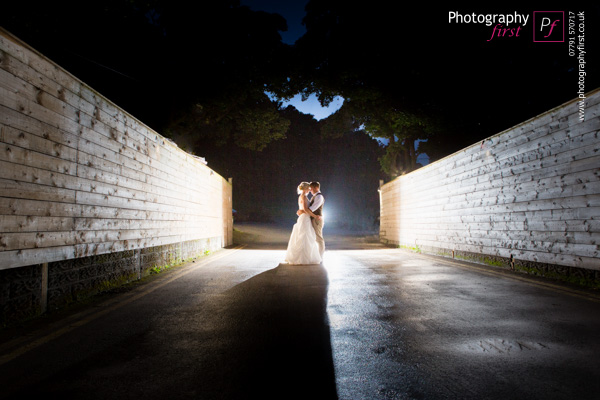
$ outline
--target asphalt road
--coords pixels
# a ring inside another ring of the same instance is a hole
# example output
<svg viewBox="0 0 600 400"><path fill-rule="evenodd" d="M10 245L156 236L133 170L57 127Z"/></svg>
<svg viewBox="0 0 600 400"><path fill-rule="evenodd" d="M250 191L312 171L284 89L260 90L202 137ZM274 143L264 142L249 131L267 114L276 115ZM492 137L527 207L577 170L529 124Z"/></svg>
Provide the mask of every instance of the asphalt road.
<svg viewBox="0 0 600 400"><path fill-rule="evenodd" d="M324 229L327 248L323 265L293 266L282 264L291 226L282 228L246 225L238 226L237 239L246 245L224 249L126 288L0 333L0 398L22 399L31 396L62 399L540 399L600 399L600 294L479 265L458 262L380 246L374 236L348 236Z"/></svg>

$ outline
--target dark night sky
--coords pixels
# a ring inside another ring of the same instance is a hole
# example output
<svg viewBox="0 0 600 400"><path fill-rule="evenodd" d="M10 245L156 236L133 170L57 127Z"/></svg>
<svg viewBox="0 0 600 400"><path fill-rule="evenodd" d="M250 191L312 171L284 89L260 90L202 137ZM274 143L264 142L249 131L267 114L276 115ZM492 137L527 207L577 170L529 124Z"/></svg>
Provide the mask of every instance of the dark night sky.
<svg viewBox="0 0 600 400"><path fill-rule="evenodd" d="M287 31L281 32L282 37L282 41L288 44L292 44L307 31L302 24L302 20L305 14L304 8L308 0L241 0L240 5L246 5L252 9L258 11L263 11L280 14L286 19L288 28Z"/></svg>

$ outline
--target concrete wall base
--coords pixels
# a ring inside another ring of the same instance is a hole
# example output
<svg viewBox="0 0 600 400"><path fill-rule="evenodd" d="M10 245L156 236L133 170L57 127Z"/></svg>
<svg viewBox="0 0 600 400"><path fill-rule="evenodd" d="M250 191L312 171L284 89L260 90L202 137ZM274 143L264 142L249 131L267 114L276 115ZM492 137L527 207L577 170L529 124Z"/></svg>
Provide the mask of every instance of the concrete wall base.
<svg viewBox="0 0 600 400"><path fill-rule="evenodd" d="M422 246L416 247L405 246L382 238L381 242L386 245L392 247L398 247L420 253L433 255L482 264L505 269L508 269L522 273L547 278L558 281L569 283L588 288L596 289L600 289L600 271L568 266L550 264L526 260L521 260L517 258L510 258L493 255L475 253L463 251L455 251L448 249Z"/></svg>
<svg viewBox="0 0 600 400"><path fill-rule="evenodd" d="M0 270L0 326L11 325L37 316L47 311L51 312L104 291L138 280L154 272L159 272L167 267L217 250L222 247L223 238L215 237L147 248L131 250L49 263L4 270Z"/></svg>

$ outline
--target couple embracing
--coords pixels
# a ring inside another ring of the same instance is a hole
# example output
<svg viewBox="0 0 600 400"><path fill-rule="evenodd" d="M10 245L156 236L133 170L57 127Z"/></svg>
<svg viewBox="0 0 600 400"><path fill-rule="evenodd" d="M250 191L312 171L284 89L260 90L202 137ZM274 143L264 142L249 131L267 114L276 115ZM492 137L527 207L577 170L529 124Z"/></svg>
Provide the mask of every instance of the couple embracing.
<svg viewBox="0 0 600 400"><path fill-rule="evenodd" d="M324 197L320 191L320 186L319 182L301 182L297 189L299 195L298 202L299 210L297 211L298 219L293 229L288 245L285 261L290 264L300 265L309 264L319 264L322 260L325 247L323 236L323 220L322 213L324 201ZM312 196L309 202L307 194L310 190Z"/></svg>

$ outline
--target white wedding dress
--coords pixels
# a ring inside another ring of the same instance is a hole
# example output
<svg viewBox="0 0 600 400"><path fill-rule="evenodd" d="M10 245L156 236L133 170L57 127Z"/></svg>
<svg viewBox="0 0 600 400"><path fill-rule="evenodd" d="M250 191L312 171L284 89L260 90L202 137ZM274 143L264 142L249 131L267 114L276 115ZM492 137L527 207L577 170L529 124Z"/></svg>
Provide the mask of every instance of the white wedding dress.
<svg viewBox="0 0 600 400"><path fill-rule="evenodd" d="M285 259L286 263L298 265L318 264L322 261L316 239L316 235L309 214L304 213L299 216L297 221L293 228L291 236L289 241Z"/></svg>

